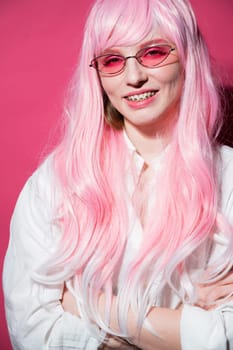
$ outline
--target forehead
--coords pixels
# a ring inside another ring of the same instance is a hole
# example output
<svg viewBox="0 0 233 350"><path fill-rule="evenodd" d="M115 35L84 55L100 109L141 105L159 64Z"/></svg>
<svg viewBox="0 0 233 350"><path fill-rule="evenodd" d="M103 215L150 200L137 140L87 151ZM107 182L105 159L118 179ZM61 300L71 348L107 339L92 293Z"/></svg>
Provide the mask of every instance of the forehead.
<svg viewBox="0 0 233 350"><path fill-rule="evenodd" d="M102 53L115 52L120 52L118 53L125 52L135 51L139 50L144 47L162 43L170 43L170 41L163 35L157 31L158 32L153 31L140 41L133 43L129 45L116 45L108 47L104 50L103 49Z"/></svg>

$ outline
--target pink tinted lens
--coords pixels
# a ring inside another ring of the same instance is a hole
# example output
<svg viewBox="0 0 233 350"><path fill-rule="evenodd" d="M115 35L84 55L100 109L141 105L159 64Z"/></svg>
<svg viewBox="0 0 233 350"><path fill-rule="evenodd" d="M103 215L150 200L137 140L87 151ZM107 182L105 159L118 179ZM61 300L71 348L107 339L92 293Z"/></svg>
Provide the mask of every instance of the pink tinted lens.
<svg viewBox="0 0 233 350"><path fill-rule="evenodd" d="M145 48L140 54L140 60L143 65L150 67L156 66L157 65L164 61L169 54L171 50L169 46L152 46L154 47Z"/></svg>
<svg viewBox="0 0 233 350"><path fill-rule="evenodd" d="M118 55L105 55L101 57L99 57L98 62L98 68L101 72L111 74L119 71L123 68L124 64L124 59L122 56Z"/></svg>

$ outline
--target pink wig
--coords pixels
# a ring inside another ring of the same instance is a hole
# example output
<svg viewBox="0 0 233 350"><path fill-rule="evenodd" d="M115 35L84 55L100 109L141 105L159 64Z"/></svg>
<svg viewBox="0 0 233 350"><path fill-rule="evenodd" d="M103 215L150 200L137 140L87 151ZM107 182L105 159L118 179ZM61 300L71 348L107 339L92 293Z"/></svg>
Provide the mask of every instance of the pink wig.
<svg viewBox="0 0 233 350"><path fill-rule="evenodd" d="M59 249L49 262L40 271L47 283L58 283L73 277L74 288L82 301L82 312L84 316L95 321L103 328L107 329L104 322L99 316L97 303L99 291L104 288L110 300L113 287L113 277L124 251L129 227L126 203L130 200L125 185L128 157L127 151L121 130L116 130L107 123L104 114L103 91L96 71L89 67L90 60L108 47L134 45L145 38L154 28L158 28L164 36L176 45L185 74L178 119L166 158L166 165L161 171L161 175L154 187L156 198L154 208L145 227L144 238L139 253L129 268L124 287L118 291L122 330L126 334L127 309L130 304L138 307L141 323L154 301L152 296L153 282L158 275L163 275L160 291L167 286L178 294L181 300L193 301L193 283L190 276L190 262L205 242L207 248L214 230L230 230L218 214L218 195L219 189L217 170L216 134L220 124L218 96L212 76L208 53L199 31L190 5L184 0L97 0L90 13L86 24L80 60L70 91L70 96L66 110L67 126L64 138L55 151L55 173L59 181L62 194L62 201L59 212L59 222L63 233ZM227 269L232 255L230 249L208 269L207 280L211 281L221 272Z"/></svg>

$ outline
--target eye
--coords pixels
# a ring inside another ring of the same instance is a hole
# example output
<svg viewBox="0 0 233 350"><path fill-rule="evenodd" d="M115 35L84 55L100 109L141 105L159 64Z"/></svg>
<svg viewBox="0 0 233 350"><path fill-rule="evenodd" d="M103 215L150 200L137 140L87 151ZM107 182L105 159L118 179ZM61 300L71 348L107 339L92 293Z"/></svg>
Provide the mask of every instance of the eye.
<svg viewBox="0 0 233 350"><path fill-rule="evenodd" d="M117 66L121 64L124 60L122 56L118 55L105 55L100 58L100 62L102 66L107 67Z"/></svg>
<svg viewBox="0 0 233 350"><path fill-rule="evenodd" d="M145 58L157 58L165 56L170 52L170 47L168 46L152 46L154 47L150 47L143 50L142 55Z"/></svg>

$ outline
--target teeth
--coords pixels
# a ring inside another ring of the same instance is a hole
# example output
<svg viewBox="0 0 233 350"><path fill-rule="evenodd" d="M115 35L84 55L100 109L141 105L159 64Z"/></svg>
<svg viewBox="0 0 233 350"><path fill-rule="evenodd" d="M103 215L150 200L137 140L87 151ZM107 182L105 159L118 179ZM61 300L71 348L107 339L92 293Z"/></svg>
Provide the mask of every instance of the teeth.
<svg viewBox="0 0 233 350"><path fill-rule="evenodd" d="M151 97L156 94L156 91L151 92L153 91L149 92L147 92L142 94L134 95L126 97L127 100L132 101L142 101L146 99Z"/></svg>

